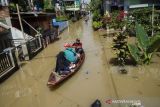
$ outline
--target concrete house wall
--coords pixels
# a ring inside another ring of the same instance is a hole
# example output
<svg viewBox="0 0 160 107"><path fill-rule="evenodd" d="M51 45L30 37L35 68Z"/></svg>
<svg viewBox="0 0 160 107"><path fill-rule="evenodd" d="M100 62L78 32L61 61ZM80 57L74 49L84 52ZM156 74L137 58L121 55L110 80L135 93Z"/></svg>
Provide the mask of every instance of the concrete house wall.
<svg viewBox="0 0 160 107"><path fill-rule="evenodd" d="M12 39L12 37L10 29L7 29L1 26L0 27L0 52L4 51L2 50L9 47L12 45L12 44L7 40ZM2 0L0 3L0 21L1 23L5 23L7 25L11 25L10 17L9 12L8 5L7 7L8 4L7 3L9 2L5 3L7 2Z"/></svg>

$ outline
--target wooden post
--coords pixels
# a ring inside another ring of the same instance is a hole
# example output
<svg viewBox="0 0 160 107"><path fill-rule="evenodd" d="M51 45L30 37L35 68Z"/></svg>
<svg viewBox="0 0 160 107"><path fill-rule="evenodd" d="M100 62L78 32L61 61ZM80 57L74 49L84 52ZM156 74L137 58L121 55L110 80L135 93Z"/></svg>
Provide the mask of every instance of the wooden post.
<svg viewBox="0 0 160 107"><path fill-rule="evenodd" d="M36 32L36 33L41 35L41 33L33 27L31 27L33 26L29 24L26 20L22 19L22 21L23 21Z"/></svg>
<svg viewBox="0 0 160 107"><path fill-rule="evenodd" d="M26 37L25 37L23 28L21 18L19 10L19 8L18 4L16 4L18 17L19 19L19 21L22 33L23 36L25 41L26 41Z"/></svg>
<svg viewBox="0 0 160 107"><path fill-rule="evenodd" d="M26 39L26 37L25 37L23 28L20 14L18 4L16 4L17 10L17 12L18 16L21 29L24 40L23 44L22 42L22 47L23 53L25 56L25 60L29 60L29 55L26 42L27 42Z"/></svg>

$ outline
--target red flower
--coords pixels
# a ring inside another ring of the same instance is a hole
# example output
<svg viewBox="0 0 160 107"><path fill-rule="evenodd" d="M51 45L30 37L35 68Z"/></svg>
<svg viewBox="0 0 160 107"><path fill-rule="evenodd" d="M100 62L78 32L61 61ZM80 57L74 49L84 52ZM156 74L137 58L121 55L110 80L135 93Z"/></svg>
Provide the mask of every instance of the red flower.
<svg viewBox="0 0 160 107"><path fill-rule="evenodd" d="M120 11L119 14L116 19L119 21L122 21L127 14L123 11Z"/></svg>

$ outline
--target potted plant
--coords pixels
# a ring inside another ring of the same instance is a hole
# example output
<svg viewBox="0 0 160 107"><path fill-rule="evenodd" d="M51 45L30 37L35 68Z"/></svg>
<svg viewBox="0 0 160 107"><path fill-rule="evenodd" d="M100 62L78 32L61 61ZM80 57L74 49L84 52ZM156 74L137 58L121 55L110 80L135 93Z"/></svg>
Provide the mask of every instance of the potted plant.
<svg viewBox="0 0 160 107"><path fill-rule="evenodd" d="M94 30L98 30L98 29L102 28L103 25L101 21L93 21L93 24L92 25Z"/></svg>
<svg viewBox="0 0 160 107"><path fill-rule="evenodd" d="M53 5L51 1L52 0L45 0L44 5L44 10L47 12L51 12L51 13L55 12L54 6Z"/></svg>
<svg viewBox="0 0 160 107"><path fill-rule="evenodd" d="M10 2L9 7L10 12L17 12L16 6L15 3L11 3Z"/></svg>

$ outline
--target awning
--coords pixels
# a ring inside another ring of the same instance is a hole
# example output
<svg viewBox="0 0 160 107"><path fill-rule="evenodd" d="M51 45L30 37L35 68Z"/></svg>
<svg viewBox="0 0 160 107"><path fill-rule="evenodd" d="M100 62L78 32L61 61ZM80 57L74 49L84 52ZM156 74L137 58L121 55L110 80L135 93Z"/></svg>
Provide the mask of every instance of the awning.
<svg viewBox="0 0 160 107"><path fill-rule="evenodd" d="M150 5L146 4L138 4L136 5L130 5L129 8L136 8L147 7Z"/></svg>
<svg viewBox="0 0 160 107"><path fill-rule="evenodd" d="M81 9L79 8L67 8L66 11L79 11Z"/></svg>

